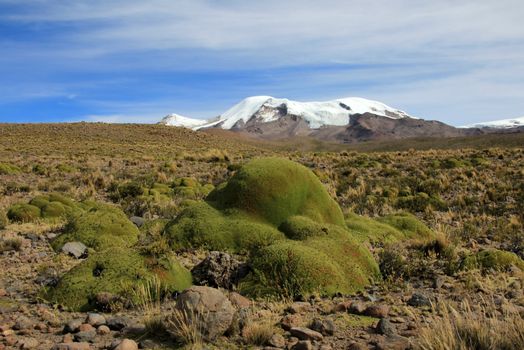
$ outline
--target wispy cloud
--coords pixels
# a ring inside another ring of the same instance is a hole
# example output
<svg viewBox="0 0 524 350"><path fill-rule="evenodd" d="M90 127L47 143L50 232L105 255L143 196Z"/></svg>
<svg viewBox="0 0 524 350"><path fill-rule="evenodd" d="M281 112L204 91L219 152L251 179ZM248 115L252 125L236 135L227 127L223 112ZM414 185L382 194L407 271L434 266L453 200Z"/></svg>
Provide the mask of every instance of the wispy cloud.
<svg viewBox="0 0 524 350"><path fill-rule="evenodd" d="M186 0L114 1L91 0L60 0L16 1L0 0L0 25L10 30L0 38L4 53L0 58L0 86L14 86L13 92L0 97L0 105L12 102L15 97L30 99L35 86L49 86L49 91L66 96L74 95L85 115L116 115L118 120L149 119L158 112L157 120L171 111L204 117L216 115L236 100L250 94L270 94L299 99L320 99L354 95L378 99L422 117L438 118L456 125L494 118L524 114L524 28L521 24L524 2L515 0L440 1L388 0L265 1L261 2Z"/></svg>

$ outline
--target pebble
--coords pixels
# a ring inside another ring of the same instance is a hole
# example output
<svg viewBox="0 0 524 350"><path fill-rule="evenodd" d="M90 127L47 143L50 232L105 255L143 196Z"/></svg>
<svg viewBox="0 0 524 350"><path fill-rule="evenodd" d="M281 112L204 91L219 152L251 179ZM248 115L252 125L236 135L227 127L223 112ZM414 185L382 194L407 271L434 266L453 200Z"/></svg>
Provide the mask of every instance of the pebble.
<svg viewBox="0 0 524 350"><path fill-rule="evenodd" d="M385 318L382 318L378 323L375 329L378 333L383 335L390 336L394 335L396 333L395 329L389 320Z"/></svg>
<svg viewBox="0 0 524 350"><path fill-rule="evenodd" d="M294 327L290 329L290 331L291 335L301 340L322 340L324 336L320 333L311 329L304 327Z"/></svg>
<svg viewBox="0 0 524 350"><path fill-rule="evenodd" d="M77 342L75 343L64 343L56 344L53 348L53 350L90 350L90 346L89 343L85 342Z"/></svg>
<svg viewBox="0 0 524 350"><path fill-rule="evenodd" d="M320 333L325 336L333 335L335 331L335 325L332 319L326 319L322 320L322 319L317 318L315 319L314 319L311 325L311 329L312 329Z"/></svg>
<svg viewBox="0 0 524 350"><path fill-rule="evenodd" d="M312 350L313 348L313 347L312 343L308 340L302 340L295 344L291 349L294 350Z"/></svg>
<svg viewBox="0 0 524 350"><path fill-rule="evenodd" d="M132 340L128 339L124 339L113 349L116 350L138 350L138 346L136 342Z"/></svg>
<svg viewBox="0 0 524 350"><path fill-rule="evenodd" d="M96 332L94 329L90 331L81 331L75 334L74 336L74 340L77 342L92 342L96 337Z"/></svg>
<svg viewBox="0 0 524 350"><path fill-rule="evenodd" d="M275 335L274 333L268 342L268 345L272 346L276 348L284 348L286 344L286 342L285 338L281 335L277 333Z"/></svg>
<svg viewBox="0 0 524 350"><path fill-rule="evenodd" d="M84 323L80 325L78 329L79 332L84 332L93 331L94 329L95 328L91 325L87 323Z"/></svg>
<svg viewBox="0 0 524 350"><path fill-rule="evenodd" d="M389 306L384 304L375 304L367 307L364 311L364 315L376 318L383 318L388 316L389 312Z"/></svg>
<svg viewBox="0 0 524 350"><path fill-rule="evenodd" d="M64 327L63 333L76 333L79 329L80 327L83 323L83 319L72 319L74 320L70 320Z"/></svg>
<svg viewBox="0 0 524 350"><path fill-rule="evenodd" d="M102 325L98 327L97 332L100 335L106 335L110 333L111 332L109 328L105 325Z"/></svg>
<svg viewBox="0 0 524 350"><path fill-rule="evenodd" d="M96 313L88 313L88 315L85 322L95 327L101 326L106 324L106 320L104 316L100 314Z"/></svg>
<svg viewBox="0 0 524 350"><path fill-rule="evenodd" d="M360 315L366 310L366 305L362 302L359 301L351 303L351 304L348 310L349 313Z"/></svg>

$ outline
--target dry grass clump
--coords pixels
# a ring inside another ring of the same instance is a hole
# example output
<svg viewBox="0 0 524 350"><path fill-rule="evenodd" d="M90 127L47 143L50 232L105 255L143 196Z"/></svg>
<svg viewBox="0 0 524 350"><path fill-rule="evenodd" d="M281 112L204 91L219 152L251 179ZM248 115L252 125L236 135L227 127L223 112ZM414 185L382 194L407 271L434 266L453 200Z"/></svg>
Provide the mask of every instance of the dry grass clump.
<svg viewBox="0 0 524 350"><path fill-rule="evenodd" d="M186 349L197 350L203 349L204 340L202 335L205 330L205 321L206 313L197 311L190 308L180 308L182 309L175 308L169 317L165 321L165 329L177 340L186 346Z"/></svg>
<svg viewBox="0 0 524 350"><path fill-rule="evenodd" d="M162 318L161 306L167 294L167 288L155 274L152 278L148 279L143 283L133 286L128 286L131 294L131 298L134 302L135 306L141 310L143 314L143 321L148 333L156 334L164 331L163 316Z"/></svg>
<svg viewBox="0 0 524 350"><path fill-rule="evenodd" d="M468 302L463 302L459 310L449 305L443 305L439 307L440 314L430 318L430 324L421 330L416 348L422 350L519 350L524 349L524 320L516 310L510 309L499 312L495 304L491 302L474 311Z"/></svg>

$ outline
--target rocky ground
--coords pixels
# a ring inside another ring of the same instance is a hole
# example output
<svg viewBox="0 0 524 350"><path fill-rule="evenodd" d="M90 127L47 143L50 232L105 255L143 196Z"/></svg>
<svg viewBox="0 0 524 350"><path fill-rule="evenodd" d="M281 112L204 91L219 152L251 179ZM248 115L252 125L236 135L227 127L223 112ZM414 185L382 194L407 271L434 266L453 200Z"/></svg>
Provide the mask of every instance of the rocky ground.
<svg viewBox="0 0 524 350"><path fill-rule="evenodd" d="M524 314L522 286L522 272L515 268L508 273L497 277L466 275L454 277L436 274L431 278L413 279L408 283L387 283L370 287L364 292L351 296L341 296L327 299L318 297L303 301L252 301L234 292L203 287L197 291L204 301L207 297L216 308L226 315L226 319L208 316L205 321L206 330L217 335L210 348L221 349L409 349L415 346L420 329L431 326L432 308L440 303L460 302L466 298L474 306L490 298L501 312L510 309ZM4 237L18 239L21 244L18 250L6 250L0 254L0 265L3 271L0 280L0 349L173 349L179 347L164 329L156 329L146 325L147 319L143 310L124 310L113 314L68 312L44 303L38 296L42 286L55 284L58 275L78 263L78 259L63 253L55 253L48 243L55 235L53 226L35 232L32 225L10 225L4 232ZM159 316L170 315L177 300L166 300L161 306ZM202 273L213 275L213 264L206 264L209 270ZM186 263L198 261L202 257L185 258ZM227 328L226 335L221 335L220 327ZM220 273L227 278L232 278L222 269Z"/></svg>

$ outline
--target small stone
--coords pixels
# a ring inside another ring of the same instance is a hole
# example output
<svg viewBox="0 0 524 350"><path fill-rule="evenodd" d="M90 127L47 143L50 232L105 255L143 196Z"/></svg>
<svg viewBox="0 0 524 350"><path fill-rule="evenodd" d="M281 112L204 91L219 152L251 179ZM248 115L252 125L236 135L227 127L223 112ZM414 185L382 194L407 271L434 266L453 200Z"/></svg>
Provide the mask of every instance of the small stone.
<svg viewBox="0 0 524 350"><path fill-rule="evenodd" d="M136 342L132 340L128 339L124 339L113 349L116 350L138 350L138 346Z"/></svg>
<svg viewBox="0 0 524 350"><path fill-rule="evenodd" d="M119 331L131 325L131 321L126 317L122 316L115 316L117 317L112 317L106 320L106 325L112 330Z"/></svg>
<svg viewBox="0 0 524 350"><path fill-rule="evenodd" d="M290 331L291 335L296 337L301 340L320 340L324 339L322 334L318 332L305 327L294 327L290 329Z"/></svg>
<svg viewBox="0 0 524 350"><path fill-rule="evenodd" d="M38 347L40 343L39 342L37 339L30 337L22 337L18 339L18 341L17 345L22 349L34 349Z"/></svg>
<svg viewBox="0 0 524 350"><path fill-rule="evenodd" d="M81 242L67 242L62 248L62 252L78 259L87 257L87 247Z"/></svg>
<svg viewBox="0 0 524 350"><path fill-rule="evenodd" d="M324 344L325 345L321 345L319 348L319 350L333 350L333 349L330 345Z"/></svg>
<svg viewBox="0 0 524 350"><path fill-rule="evenodd" d="M382 304L373 304L375 305L371 305L364 310L364 315L376 318L383 318L388 316L389 310L389 306Z"/></svg>
<svg viewBox="0 0 524 350"><path fill-rule="evenodd" d="M375 329L380 334L388 336L391 336L395 334L395 329L389 320L385 318L382 318L378 323Z"/></svg>
<svg viewBox="0 0 524 350"><path fill-rule="evenodd" d="M69 333L68 333L63 336L62 344L63 343L72 343L73 341L73 335Z"/></svg>
<svg viewBox="0 0 524 350"><path fill-rule="evenodd" d="M78 329L81 332L91 331L94 330L94 327L91 325L87 323L84 323L80 325Z"/></svg>
<svg viewBox="0 0 524 350"><path fill-rule="evenodd" d="M90 346L89 343L83 342L77 342L75 343L63 343L57 344L51 349L54 350L90 350Z"/></svg>
<svg viewBox="0 0 524 350"><path fill-rule="evenodd" d="M5 343L9 346L12 346L16 344L17 340L16 336L13 335L9 335L4 338Z"/></svg>
<svg viewBox="0 0 524 350"><path fill-rule="evenodd" d="M355 342L350 345L349 344L348 350L368 350L368 347L365 345L364 344Z"/></svg>
<svg viewBox="0 0 524 350"><path fill-rule="evenodd" d="M333 310L335 312L347 312L349 309L351 305L351 302L349 301L343 301L345 302L341 302L336 305L335 306Z"/></svg>
<svg viewBox="0 0 524 350"><path fill-rule="evenodd" d="M293 314L295 314L305 312L311 309L311 304L308 302L295 302L289 306L287 310L289 312Z"/></svg>
<svg viewBox="0 0 524 350"><path fill-rule="evenodd" d="M93 341L96 337L96 330L92 329L94 330L88 331L81 331L75 334L74 336L74 340L77 342L93 342Z"/></svg>
<svg viewBox="0 0 524 350"><path fill-rule="evenodd" d="M366 305L363 303L359 301L351 303L351 304L348 310L349 313L354 314L361 315L366 309Z"/></svg>
<svg viewBox="0 0 524 350"><path fill-rule="evenodd" d="M104 325L102 325L97 328L97 333L100 335L106 335L110 333L111 332L108 326Z"/></svg>
<svg viewBox="0 0 524 350"><path fill-rule="evenodd" d="M300 326L304 323L301 315L297 314L290 314L292 315L288 315L284 316L280 322L282 328L285 330L289 331L291 328Z"/></svg>
<svg viewBox="0 0 524 350"><path fill-rule="evenodd" d="M334 334L335 330L335 326L334 322L330 319L326 319L322 320L322 319L317 318L312 321L311 329L312 329L320 333L325 336L332 335Z"/></svg>
<svg viewBox="0 0 524 350"><path fill-rule="evenodd" d="M71 320L66 324L64 328L63 333L76 333L79 329L79 328L83 323L83 319L75 319Z"/></svg>
<svg viewBox="0 0 524 350"><path fill-rule="evenodd" d="M381 340L380 340L376 343L375 348L378 350L405 350L410 349L410 342L407 338L399 336L394 336L392 337L386 337L385 339Z"/></svg>
<svg viewBox="0 0 524 350"><path fill-rule="evenodd" d="M85 322L93 326L93 327L97 327L106 324L106 320L104 316L100 314L96 313L88 313L88 315Z"/></svg>
<svg viewBox="0 0 524 350"><path fill-rule="evenodd" d="M432 286L435 289L440 289L443 285L445 281L443 277L439 276L438 276L434 278Z"/></svg>
<svg viewBox="0 0 524 350"><path fill-rule="evenodd" d="M307 340L302 340L297 343L290 349L295 350L312 350L313 348L311 341Z"/></svg>
<svg viewBox="0 0 524 350"><path fill-rule="evenodd" d="M252 305L252 302L247 298L243 296L236 292L232 292L230 293L229 294L229 300L231 301L232 305L239 309L243 309L248 308Z"/></svg>
<svg viewBox="0 0 524 350"><path fill-rule="evenodd" d="M129 220L139 228L142 227L145 222L145 219L141 217L135 216L131 216Z"/></svg>
<svg viewBox="0 0 524 350"><path fill-rule="evenodd" d="M268 342L268 346L269 345L276 348L284 348L286 345L286 341L284 337L280 334L276 334L278 333L275 334L274 333Z"/></svg>
<svg viewBox="0 0 524 350"><path fill-rule="evenodd" d="M28 318L24 316L21 316L16 319L15 324L13 327L14 330L26 330L31 329L35 326L34 325L33 321Z"/></svg>
<svg viewBox="0 0 524 350"><path fill-rule="evenodd" d="M427 307L431 306L431 302L429 298L423 294L419 293L414 293L411 297L407 302L408 305L415 307Z"/></svg>

